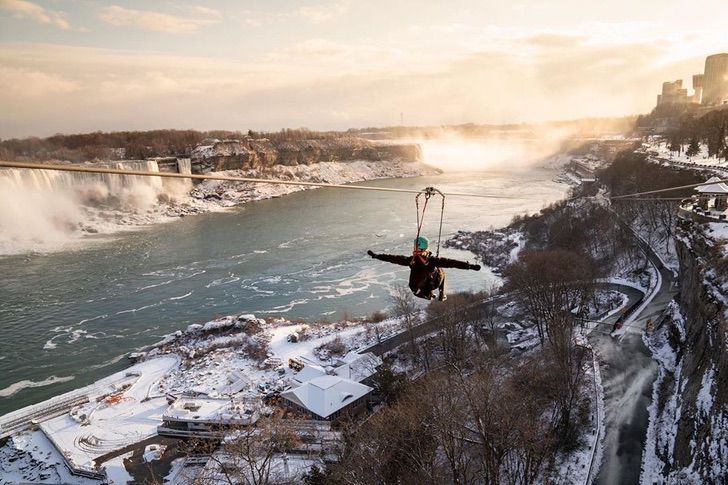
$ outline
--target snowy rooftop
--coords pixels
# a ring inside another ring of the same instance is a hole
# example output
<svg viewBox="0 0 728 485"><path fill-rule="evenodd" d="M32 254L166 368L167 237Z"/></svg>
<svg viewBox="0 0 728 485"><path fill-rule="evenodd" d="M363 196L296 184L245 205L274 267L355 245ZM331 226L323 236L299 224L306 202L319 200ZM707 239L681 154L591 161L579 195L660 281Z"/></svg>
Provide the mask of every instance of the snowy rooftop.
<svg viewBox="0 0 728 485"><path fill-rule="evenodd" d="M280 393L282 397L307 409L320 417L325 418L349 405L370 392L372 388L342 377L325 375L326 376L317 377L296 388Z"/></svg>
<svg viewBox="0 0 728 485"><path fill-rule="evenodd" d="M163 414L163 419L167 420L170 419L179 421L200 422L210 422L238 420L249 420L253 413L253 410L242 402L238 402L227 399L179 399L170 406Z"/></svg>
<svg viewBox="0 0 728 485"><path fill-rule="evenodd" d="M376 373L377 367L383 363L382 359L371 352L363 354L359 354L354 352L351 352L341 359L341 365L335 369L335 374L357 382L360 382Z"/></svg>
<svg viewBox="0 0 728 485"><path fill-rule="evenodd" d="M720 182L721 179L717 177L712 177L706 182L717 182L710 185L699 186L695 190L700 193L715 194L728 194L728 184Z"/></svg>
<svg viewBox="0 0 728 485"><path fill-rule="evenodd" d="M299 360L307 362L301 371L294 375L294 380L300 383L304 383L314 378L329 375L334 375L355 381L360 382L376 373L377 367L382 364L382 359L370 352L362 354L353 351L338 360L336 367L329 367L325 368L319 365L312 363L307 363L308 359L300 357Z"/></svg>
<svg viewBox="0 0 728 485"><path fill-rule="evenodd" d="M299 383L303 383L315 378L320 377L326 375L326 370L321 366L307 363L300 371L295 374L293 378Z"/></svg>

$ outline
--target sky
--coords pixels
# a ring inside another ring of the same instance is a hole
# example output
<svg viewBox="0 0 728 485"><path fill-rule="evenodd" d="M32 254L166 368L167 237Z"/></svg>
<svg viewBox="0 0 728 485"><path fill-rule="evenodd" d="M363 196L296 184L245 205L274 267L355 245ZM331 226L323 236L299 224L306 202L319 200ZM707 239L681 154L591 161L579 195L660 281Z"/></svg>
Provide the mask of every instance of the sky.
<svg viewBox="0 0 728 485"><path fill-rule="evenodd" d="M212 1L0 0L0 138L43 136L59 133L165 128L277 130L283 128L340 129L400 124L400 113L407 125L526 122L647 113L653 106L663 81L683 78L689 87L691 74L702 72L706 55L728 51L728 9L724 1L622 0L601 1L583 0L449 0L222 0Z"/></svg>

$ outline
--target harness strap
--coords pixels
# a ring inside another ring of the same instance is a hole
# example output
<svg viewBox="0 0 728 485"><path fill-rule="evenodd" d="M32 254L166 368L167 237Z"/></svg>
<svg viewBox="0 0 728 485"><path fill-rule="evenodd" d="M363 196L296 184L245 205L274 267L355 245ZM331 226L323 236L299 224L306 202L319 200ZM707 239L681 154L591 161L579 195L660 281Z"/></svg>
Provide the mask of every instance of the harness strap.
<svg viewBox="0 0 728 485"><path fill-rule="evenodd" d="M417 221L417 231L416 238L420 237L421 229L424 223L425 214L427 207L431 194L427 192L425 194L425 201L423 207L422 214L420 218L419 203L419 193L415 199L416 203ZM416 244L415 242L415 250L416 248Z"/></svg>
<svg viewBox="0 0 728 485"><path fill-rule="evenodd" d="M445 196L441 194L442 198L441 212L440 219L438 235L438 240L437 244L436 257L439 257L441 240L441 236L442 230L443 220L445 204Z"/></svg>
<svg viewBox="0 0 728 485"><path fill-rule="evenodd" d="M416 204L417 226L417 232L415 240L420 237L422 227L423 227L427 205L431 197L433 197L436 193L440 195L442 199L441 210L438 234L437 246L435 256L438 257L440 252L442 228L444 216L445 202L445 197L443 193L433 187L427 187L416 195L415 200ZM419 197L424 193L425 199L421 214L420 212ZM416 252L418 249L415 241L414 248Z"/></svg>

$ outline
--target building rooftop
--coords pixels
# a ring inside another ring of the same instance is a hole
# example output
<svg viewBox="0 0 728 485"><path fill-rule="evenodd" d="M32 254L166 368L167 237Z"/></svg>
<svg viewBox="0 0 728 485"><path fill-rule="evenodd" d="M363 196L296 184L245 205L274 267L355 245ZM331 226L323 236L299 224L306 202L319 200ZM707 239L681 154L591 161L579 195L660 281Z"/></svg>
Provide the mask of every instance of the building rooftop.
<svg viewBox="0 0 728 485"><path fill-rule="evenodd" d="M335 366L325 368L319 365L313 363L303 358L298 358L306 364L301 370L294 375L293 379L298 382L303 383L315 378L328 375L332 375L346 378L358 382L360 382L376 373L377 367L382 364L382 359L374 354L370 352L362 354L352 351L337 361Z"/></svg>
<svg viewBox="0 0 728 485"><path fill-rule="evenodd" d="M340 364L335 371L336 375L360 382L376 373L377 369L383 362L381 358L370 352L362 354L351 352L341 359Z"/></svg>
<svg viewBox="0 0 728 485"><path fill-rule="evenodd" d="M720 182L721 179L717 177L713 177L706 181L709 182L717 182L710 185L705 185L696 187L696 191L702 194L728 194L728 184Z"/></svg>
<svg viewBox="0 0 728 485"><path fill-rule="evenodd" d="M332 414L344 408L370 392L372 388L351 380L337 376L324 375L310 380L298 387L281 393L281 397L297 404L322 418L326 418Z"/></svg>
<svg viewBox="0 0 728 485"><path fill-rule="evenodd" d="M192 399L182 398L170 405L163 415L163 420L168 420L192 422L225 423L250 420L254 413L253 409L244 402L227 399L200 399L196 398Z"/></svg>

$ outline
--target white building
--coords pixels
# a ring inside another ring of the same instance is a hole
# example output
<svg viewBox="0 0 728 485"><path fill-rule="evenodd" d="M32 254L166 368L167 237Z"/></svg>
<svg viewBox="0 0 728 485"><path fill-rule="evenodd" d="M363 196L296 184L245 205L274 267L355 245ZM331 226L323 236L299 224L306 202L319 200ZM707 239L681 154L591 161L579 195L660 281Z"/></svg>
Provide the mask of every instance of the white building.
<svg viewBox="0 0 728 485"><path fill-rule="evenodd" d="M252 425L258 420L259 414L249 402L227 399L196 398L192 399L182 398L171 404L162 416L163 423L157 428L158 434L169 436L185 436L214 437L219 436L224 428Z"/></svg>
<svg viewBox="0 0 728 485"><path fill-rule="evenodd" d="M329 375L325 375L312 379L297 387L281 393L281 397L289 408L308 414L315 419L335 420L345 414L354 415L361 413L366 407L366 396L374 389L370 387L342 377Z"/></svg>
<svg viewBox="0 0 728 485"><path fill-rule="evenodd" d="M301 370L293 376L293 380L300 385L284 392L280 395L287 407L309 415L314 419L335 420L344 414L353 415L361 413L367 406L366 396L374 389L362 383L368 380L377 372L377 368L382 364L381 358L371 353L359 354L355 352L351 352L337 361L335 366L324 367L308 361Z"/></svg>

